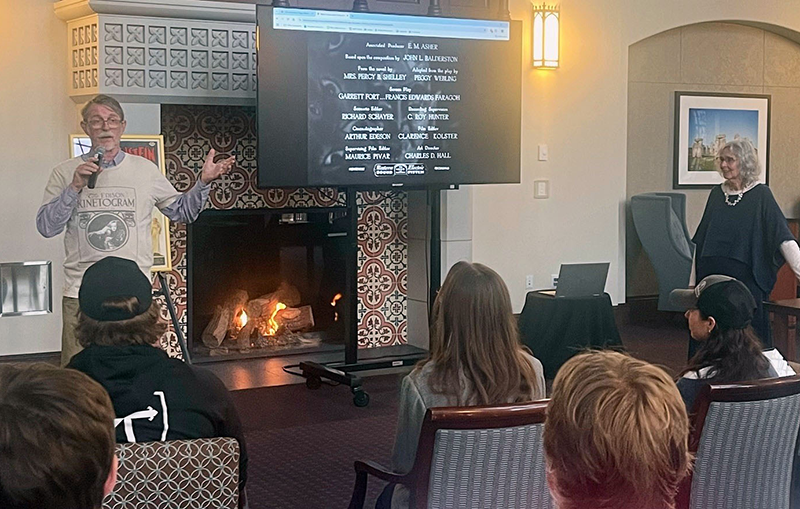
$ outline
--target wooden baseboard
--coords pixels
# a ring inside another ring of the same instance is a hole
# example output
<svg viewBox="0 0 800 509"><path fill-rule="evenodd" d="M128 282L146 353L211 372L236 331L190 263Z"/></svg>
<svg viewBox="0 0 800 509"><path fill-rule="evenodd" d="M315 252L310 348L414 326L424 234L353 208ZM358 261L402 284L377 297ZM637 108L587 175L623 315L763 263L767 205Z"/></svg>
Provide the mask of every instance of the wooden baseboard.
<svg viewBox="0 0 800 509"><path fill-rule="evenodd" d="M41 353L12 355L0 356L0 363L31 363L42 362L55 365L60 365L61 356L61 352L45 352Z"/></svg>
<svg viewBox="0 0 800 509"><path fill-rule="evenodd" d="M615 309L615 317L619 325L629 324L660 323L668 323L673 321L675 317L683 313L677 312L658 311L658 295L652 296L642 296L628 297L625 303L618 304Z"/></svg>

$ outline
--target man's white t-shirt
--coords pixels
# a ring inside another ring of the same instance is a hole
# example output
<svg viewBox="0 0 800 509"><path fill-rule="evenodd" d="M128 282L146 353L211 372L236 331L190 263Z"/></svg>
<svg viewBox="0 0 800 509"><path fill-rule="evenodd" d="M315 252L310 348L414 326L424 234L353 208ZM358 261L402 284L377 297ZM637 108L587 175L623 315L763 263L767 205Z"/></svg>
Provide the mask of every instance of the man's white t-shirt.
<svg viewBox="0 0 800 509"><path fill-rule="evenodd" d="M95 262L107 256L114 256L134 260L149 279L153 256L152 251L151 218L154 205L161 209L170 205L180 194L150 160L127 153L119 165L105 169L99 174L95 188L84 187L78 196L77 207L67 223L65 237L65 279L64 296L77 298L84 271ZM43 204L47 204L61 193L72 182L74 171L82 161L79 156L58 165L53 169L44 194Z"/></svg>

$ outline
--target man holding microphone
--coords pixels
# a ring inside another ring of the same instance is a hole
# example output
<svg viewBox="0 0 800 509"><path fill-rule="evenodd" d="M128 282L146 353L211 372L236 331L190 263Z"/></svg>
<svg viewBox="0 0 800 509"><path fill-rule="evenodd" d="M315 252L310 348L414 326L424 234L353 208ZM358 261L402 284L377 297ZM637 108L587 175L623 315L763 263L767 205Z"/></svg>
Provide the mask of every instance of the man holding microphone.
<svg viewBox="0 0 800 509"><path fill-rule="evenodd" d="M95 262L110 255L133 260L149 279L153 258L151 228L152 209L155 205L173 222L192 222L197 218L210 192L210 183L229 171L234 162L233 156L214 163L215 150L211 149L206 157L198 182L187 193L179 193L150 160L120 151L120 140L126 126L123 110L117 100L107 95L98 95L83 106L81 127L91 140L93 149L87 155L70 159L58 165L52 170L36 220L37 230L48 239L65 230L65 283L62 303L63 319L61 361L64 366L81 348L75 336L78 308L78 292L84 271Z"/></svg>

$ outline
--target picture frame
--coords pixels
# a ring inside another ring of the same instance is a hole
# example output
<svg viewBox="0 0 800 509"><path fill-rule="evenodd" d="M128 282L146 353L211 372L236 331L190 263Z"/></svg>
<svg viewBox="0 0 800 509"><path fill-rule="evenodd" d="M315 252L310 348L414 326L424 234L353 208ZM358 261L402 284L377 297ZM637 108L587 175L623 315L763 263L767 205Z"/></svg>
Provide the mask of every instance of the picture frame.
<svg viewBox="0 0 800 509"><path fill-rule="evenodd" d="M153 264L150 272L172 271L172 266L169 219L155 206L152 215L151 229L153 250ZM120 142L120 148L125 152L143 157L154 163L165 176L166 174L165 167L164 144L163 135L122 135ZM86 134L72 134L70 138L70 150L72 158L87 154L91 149L91 140Z"/></svg>
<svg viewBox="0 0 800 509"><path fill-rule="evenodd" d="M675 92L673 179L673 188L710 188L725 181L718 171L714 159L719 148L727 142L739 137L749 139L755 145L762 168L759 182L768 184L769 161L770 95L680 92Z"/></svg>

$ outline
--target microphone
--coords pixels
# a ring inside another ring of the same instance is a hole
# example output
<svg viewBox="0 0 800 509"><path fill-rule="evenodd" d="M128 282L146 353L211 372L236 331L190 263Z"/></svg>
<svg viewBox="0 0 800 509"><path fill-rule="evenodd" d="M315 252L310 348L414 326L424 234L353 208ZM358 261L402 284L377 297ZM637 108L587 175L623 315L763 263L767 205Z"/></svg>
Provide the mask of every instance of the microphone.
<svg viewBox="0 0 800 509"><path fill-rule="evenodd" d="M99 147L94 151L94 155L97 159L97 164L100 168L105 151L104 147ZM96 173L91 174L88 181L88 189L94 189L95 187L98 175L98 172L94 172Z"/></svg>

